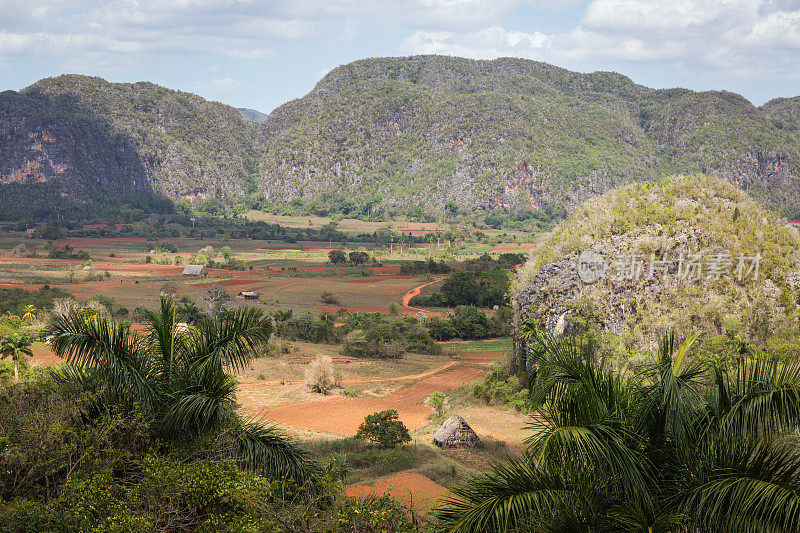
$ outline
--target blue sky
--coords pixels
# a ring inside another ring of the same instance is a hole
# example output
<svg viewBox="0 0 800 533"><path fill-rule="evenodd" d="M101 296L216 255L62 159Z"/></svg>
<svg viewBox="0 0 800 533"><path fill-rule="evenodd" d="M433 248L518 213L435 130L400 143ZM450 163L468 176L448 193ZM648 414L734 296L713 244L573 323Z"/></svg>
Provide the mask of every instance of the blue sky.
<svg viewBox="0 0 800 533"><path fill-rule="evenodd" d="M99 1L66 0L0 0L0 89L20 89L41 78L62 73L97 75L112 81L150 81L241 107L250 107L266 112L286 101L306 94L329 69L359 58L435 53L485 59L506 56L525 57L580 71L616 70L647 86L730 90L741 93L758 105L773 97L800 95L800 0L586 0L582 1L506 0L353 0L257 1L253 0Z"/></svg>

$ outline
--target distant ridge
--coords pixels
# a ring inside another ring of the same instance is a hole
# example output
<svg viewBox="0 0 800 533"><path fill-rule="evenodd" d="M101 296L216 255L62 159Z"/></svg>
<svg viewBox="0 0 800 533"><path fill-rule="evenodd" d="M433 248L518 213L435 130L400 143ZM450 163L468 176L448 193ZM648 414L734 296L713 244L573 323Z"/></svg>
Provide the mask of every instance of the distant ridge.
<svg viewBox="0 0 800 533"><path fill-rule="evenodd" d="M196 203L216 199L249 207L300 201L314 211L414 213L440 214L447 205L463 211L506 209L513 211L573 208L587 199L622 184L681 173L707 173L735 183L763 205L778 210L790 218L800 218L800 98L776 99L758 108L739 95L724 91L695 92L684 89L652 90L614 72L577 73L543 63L509 57L488 61L438 56L364 59L336 68L324 77L307 96L288 102L267 115L253 110L235 108L149 83L109 83L99 78L71 75L45 79L19 92L0 92L0 217L6 219L87 213L126 208L155 211L172 209L166 201Z"/></svg>
<svg viewBox="0 0 800 533"><path fill-rule="evenodd" d="M244 119L260 124L266 120L268 115L259 111L253 109L245 108L236 108Z"/></svg>

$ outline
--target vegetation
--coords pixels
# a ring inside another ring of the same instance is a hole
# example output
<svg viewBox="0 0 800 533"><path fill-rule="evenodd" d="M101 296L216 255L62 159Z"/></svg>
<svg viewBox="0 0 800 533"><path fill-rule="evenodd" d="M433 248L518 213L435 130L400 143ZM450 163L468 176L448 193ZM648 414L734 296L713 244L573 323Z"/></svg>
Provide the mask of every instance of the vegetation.
<svg viewBox="0 0 800 533"><path fill-rule="evenodd" d="M53 308L54 302L58 299L69 298L70 294L60 289L45 285L39 289L32 291L16 288L0 288L0 314L10 313L22 317L27 306L32 305L37 309L42 310L49 310Z"/></svg>
<svg viewBox="0 0 800 533"><path fill-rule="evenodd" d="M406 352L439 354L442 348L435 342L428 329L415 318L411 317L402 317L377 313L358 312L349 316L344 326L345 336L341 351L343 355L354 357L381 358L399 358Z"/></svg>
<svg viewBox="0 0 800 533"><path fill-rule="evenodd" d="M359 427L356 438L370 441L383 448L393 448L400 444L411 441L411 437L407 428L399 419L397 411L393 410L387 410L366 416L364 421Z"/></svg>
<svg viewBox="0 0 800 533"><path fill-rule="evenodd" d="M450 531L748 531L757 530L790 531L800 528L798 492L800 456L793 433L800 420L800 362L758 358L692 359L691 352L697 337L692 335L676 350L674 334L663 337L657 353L632 372L616 372L596 351L594 344L567 335L556 339L537 334L532 347L534 363L528 386L539 415L531 425L525 456L495 465L490 472L472 478L453 490L455 495L439 513Z"/></svg>
<svg viewBox="0 0 800 533"><path fill-rule="evenodd" d="M44 79L18 93L7 90L0 99L0 122L14 134L5 144L0 174L20 177L0 189L0 212L9 220L83 215L140 220L149 213L196 212L218 217L252 208L298 215L335 215L370 220L384 220L402 215L412 222L430 222L442 218L468 220L490 227L539 231L548 229L591 191L605 191L616 185L683 172L707 171L718 175L739 174L757 200L794 218L798 212L798 99L781 99L757 108L741 96L728 92L649 89L613 72L575 73L539 62L506 58L486 62L437 55L359 60L332 70L305 97L283 104L259 124L244 120L237 109L149 83L110 83L98 78L70 75ZM26 162L33 157L36 174L26 179ZM96 175L107 176L102 188L93 186ZM40 141L41 150L30 150L31 138ZM787 185L773 188L773 173Z"/></svg>
<svg viewBox="0 0 800 533"><path fill-rule="evenodd" d="M179 330L174 302L162 297L160 312L144 311L150 331L145 338L99 315L87 316L80 312L54 317L52 348L57 355L76 365L65 368L59 377L82 388L97 391L97 413L117 408L130 416L136 413L143 417L154 437L180 442L200 441L216 434L226 441L225 454L242 467L270 476L290 478L301 481L315 475L313 465L309 464L303 452L292 445L274 429L242 418L236 411L234 379L225 369L237 370L248 364L257 344L267 341L272 331L272 324L260 311L250 308L221 313L201 321L189 330Z"/></svg>
<svg viewBox="0 0 800 533"><path fill-rule="evenodd" d="M322 355L324 356L319 356L309 363L308 367L305 372L305 378L307 383L317 392L324 394L333 386L336 380L331 357Z"/></svg>
<svg viewBox="0 0 800 533"><path fill-rule="evenodd" d="M800 342L800 315L797 308L798 287L793 274L800 264L800 235L778 215L760 208L741 191L727 182L705 176L677 176L652 182L626 186L590 201L577 210L538 247L518 273L511 290L522 318L532 317L543 327L552 328L562 314L568 322L586 320L590 315L620 357L629 357L631 351L650 350L666 327L673 326L681 332L697 328L708 333L707 343L741 334L749 341L763 344ZM611 273L598 283L582 285L576 273L558 266L561 261L572 261L589 247L605 256L610 265L622 254L637 254L649 266L653 258L673 261L667 276L650 275L646 269L638 279L614 278ZM680 255L702 254L703 270L698 280L680 280L677 275L677 265ZM740 256L753 257L760 255L758 278L746 277L740 283L735 273ZM731 255L730 271L724 276L710 276L707 267L714 254L723 252Z"/></svg>
<svg viewBox="0 0 800 533"><path fill-rule="evenodd" d="M16 334L3 338L0 342L0 358L8 358L12 359L14 366L14 380L19 381L19 372L18 368L20 363L25 364L25 356L31 357L34 354L30 348L31 340L23 334Z"/></svg>
<svg viewBox="0 0 800 533"><path fill-rule="evenodd" d="M0 442L3 452L0 456L0 528L4 531L112 531L151 532L211 531L410 532L414 530L405 510L387 497L354 500L344 496L337 470L328 469L318 482L301 484L248 472L224 457L225 435L214 436L198 447L196 443L165 442L154 438L148 424L138 415L127 416L115 409L97 413L96 392L73 387L73 383L54 379L46 373L22 383L0 388Z"/></svg>

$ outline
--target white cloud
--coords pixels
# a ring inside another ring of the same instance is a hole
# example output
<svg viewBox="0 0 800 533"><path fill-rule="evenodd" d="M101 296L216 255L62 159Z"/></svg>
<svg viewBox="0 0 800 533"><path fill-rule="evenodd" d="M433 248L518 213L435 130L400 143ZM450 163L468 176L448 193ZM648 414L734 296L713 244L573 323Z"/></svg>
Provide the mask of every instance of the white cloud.
<svg viewBox="0 0 800 533"><path fill-rule="evenodd" d="M781 2L760 0L591 0L575 28L559 33L526 32L509 29L500 24L469 31L414 31L399 45L403 53L437 53L487 59L505 56L518 56L561 64L591 66L626 63L670 63L681 68L726 70L740 77L756 77L764 73L784 72L783 76L796 76L800 68L800 2L789 0Z"/></svg>

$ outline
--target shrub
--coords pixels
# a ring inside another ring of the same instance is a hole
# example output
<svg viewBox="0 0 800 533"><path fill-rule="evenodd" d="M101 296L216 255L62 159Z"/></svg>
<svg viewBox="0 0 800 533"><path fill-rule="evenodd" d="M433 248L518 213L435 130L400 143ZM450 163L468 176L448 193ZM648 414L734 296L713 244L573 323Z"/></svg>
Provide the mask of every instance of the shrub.
<svg viewBox="0 0 800 533"><path fill-rule="evenodd" d="M328 355L321 355L314 359L308 366L305 372L305 378L308 383L319 392L323 394L327 394L328 389L333 386L335 379L332 360Z"/></svg>
<svg viewBox="0 0 800 533"><path fill-rule="evenodd" d="M429 405L433 408L437 416L441 417L443 413L444 405L446 397L443 392L437 391L432 394L428 397L428 401Z"/></svg>
<svg viewBox="0 0 800 533"><path fill-rule="evenodd" d="M411 437L407 428L399 419L398 414L396 410L387 410L369 415L368 415L360 426L356 435L357 438L370 441L378 445L383 448L393 448L400 444L411 441Z"/></svg>
<svg viewBox="0 0 800 533"><path fill-rule="evenodd" d="M320 298L323 303L331 305L341 305L339 298L334 294L326 291L321 294Z"/></svg>

